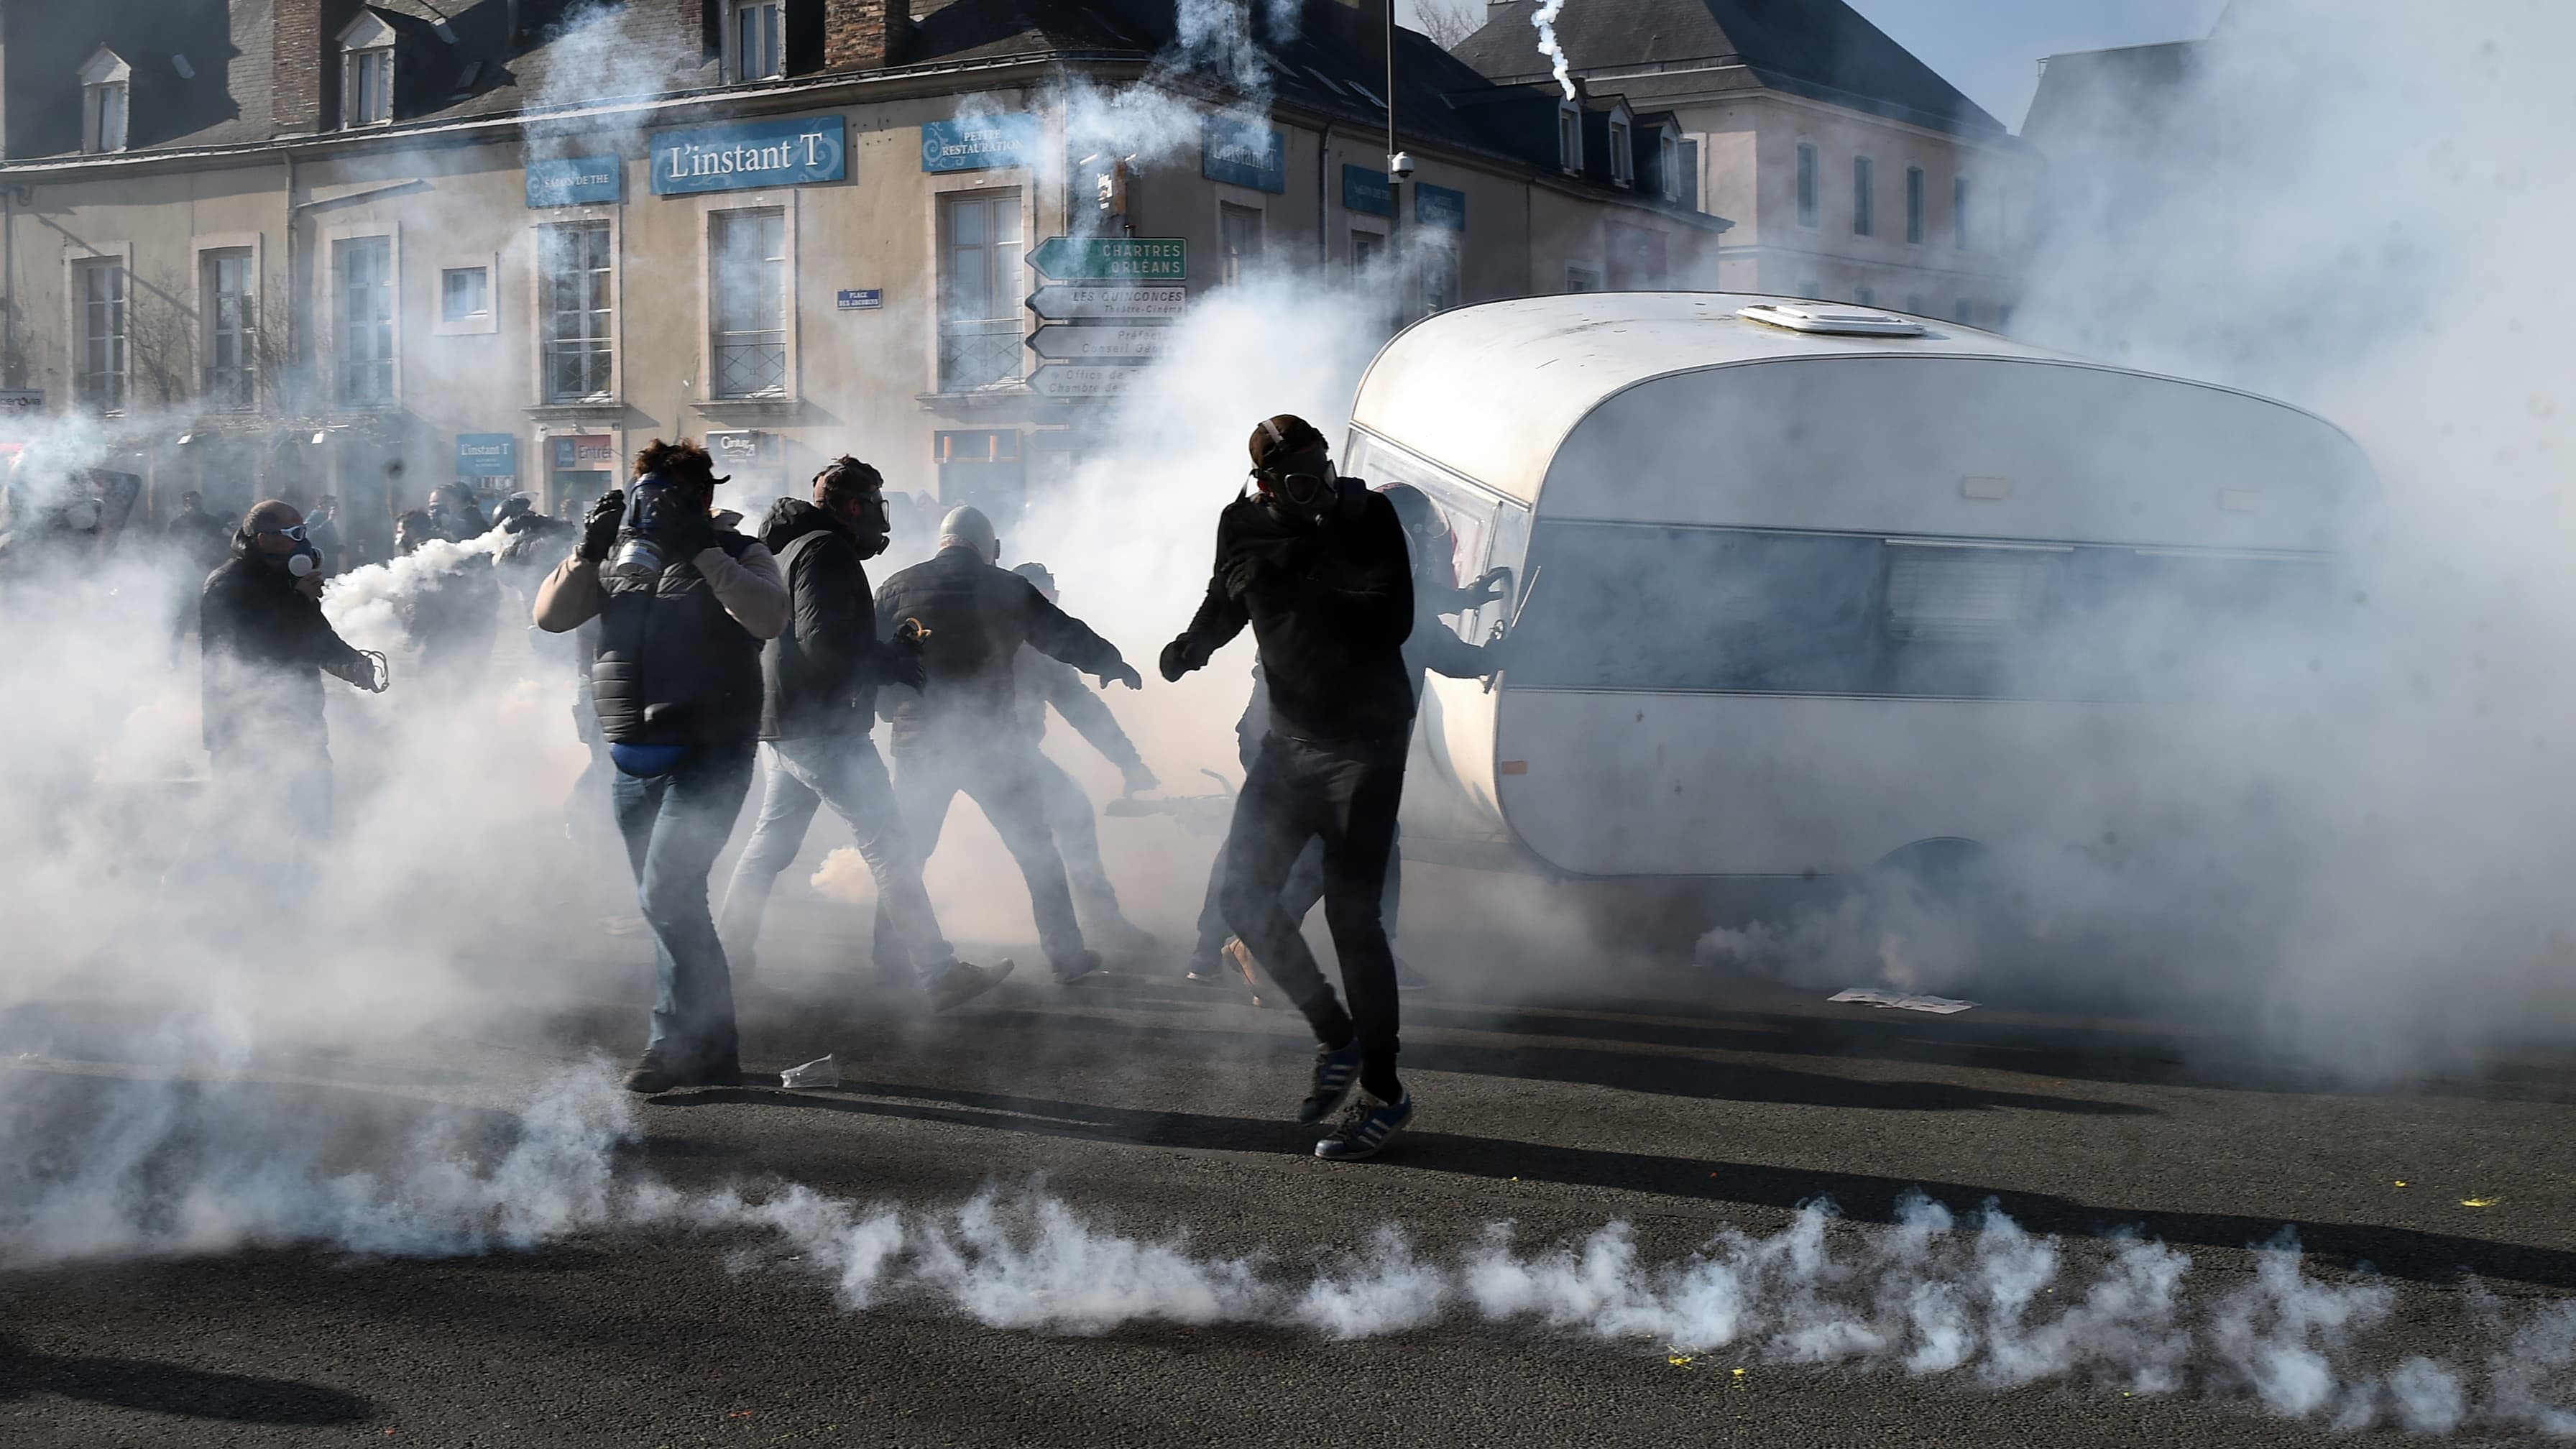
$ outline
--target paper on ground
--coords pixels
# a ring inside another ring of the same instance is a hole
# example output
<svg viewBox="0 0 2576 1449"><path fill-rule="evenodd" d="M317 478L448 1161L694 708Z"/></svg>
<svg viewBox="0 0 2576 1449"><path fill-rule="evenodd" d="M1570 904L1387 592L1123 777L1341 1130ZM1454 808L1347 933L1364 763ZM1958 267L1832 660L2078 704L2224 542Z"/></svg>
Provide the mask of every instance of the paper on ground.
<svg viewBox="0 0 2576 1449"><path fill-rule="evenodd" d="M1851 988L1830 997L1828 1002L1866 1004L1881 1008L1893 1008L1948 1015L1969 1009L1977 1004L1971 1001L1926 995L1911 995L1872 988Z"/></svg>

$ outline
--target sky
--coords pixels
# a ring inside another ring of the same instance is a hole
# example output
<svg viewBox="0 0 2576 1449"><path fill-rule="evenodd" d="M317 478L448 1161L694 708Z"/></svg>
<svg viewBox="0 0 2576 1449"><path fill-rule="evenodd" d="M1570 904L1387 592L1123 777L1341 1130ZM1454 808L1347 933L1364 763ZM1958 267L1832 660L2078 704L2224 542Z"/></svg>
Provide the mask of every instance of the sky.
<svg viewBox="0 0 2576 1449"><path fill-rule="evenodd" d="M2038 59L2051 54L2204 36L2227 0L1850 0L1854 7L1994 115L2017 130L2036 86ZM1399 0L1399 14L1411 18L1412 0ZM1579 9L1586 0L1566 0ZM1785 5L1804 0L1775 0Z"/></svg>
<svg viewBox="0 0 2576 1449"><path fill-rule="evenodd" d="M2226 0L1849 0L1855 8L1996 117L2017 130L2036 87L2038 59L2053 54L2206 36Z"/></svg>

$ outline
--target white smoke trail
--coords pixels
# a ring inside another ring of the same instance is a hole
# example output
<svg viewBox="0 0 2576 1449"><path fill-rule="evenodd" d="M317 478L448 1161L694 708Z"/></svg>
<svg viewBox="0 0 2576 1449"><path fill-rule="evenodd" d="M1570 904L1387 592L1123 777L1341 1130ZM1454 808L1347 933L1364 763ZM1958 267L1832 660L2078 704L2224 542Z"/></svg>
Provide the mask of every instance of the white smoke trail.
<svg viewBox="0 0 2576 1449"><path fill-rule="evenodd" d="M399 609L439 577L456 572L471 560L495 557L515 536L503 529L494 529L463 543L432 538L412 553L355 569L330 580L321 601L325 616L342 638L355 647L391 653L404 647L408 639Z"/></svg>
<svg viewBox="0 0 2576 1449"><path fill-rule="evenodd" d="M1568 58L1556 34L1555 23L1564 9L1565 0L1545 0L1534 13L1532 19L1537 32L1539 49L1550 59L1553 75L1567 101L1576 99L1576 92L1570 77Z"/></svg>
<svg viewBox="0 0 2576 1449"><path fill-rule="evenodd" d="M1941 1205L1912 1196L1889 1228L1837 1233L1831 1206L1811 1203L1770 1237L1725 1228L1700 1251L1672 1262L1644 1259L1627 1224L1524 1252L1501 1223L1452 1256L1426 1252L1387 1225L1359 1253L1233 1256L1197 1251L1184 1231L1146 1239L1112 1230L1041 1190L987 1189L958 1207L925 1211L831 1197L802 1186L689 1192L616 1170L617 1147L640 1136L632 1103L598 1062L550 1079L487 1164L461 1149L453 1124L416 1145L388 1175L326 1171L311 1153L275 1144L196 1167L175 1205L144 1200L156 1157L200 1142L172 1092L149 1092L68 1171L23 1202L0 1190L0 1268L310 1242L363 1253L427 1256L530 1247L600 1230L668 1230L755 1235L730 1261L735 1272L770 1268L818 1275L850 1313L896 1303L939 1307L995 1328L1098 1336L1136 1323L1297 1328L1340 1340L1382 1337L1465 1317L1665 1352L1679 1361L1723 1352L1732 1364L1841 1367L1952 1377L1993 1390L2066 1382L2165 1396L2196 1382L2214 1397L2345 1430L2385 1424L2427 1434L2478 1424L2576 1435L2576 1303L2555 1302L2517 1318L2484 1292L2469 1295L2472 1323L2494 1347L2478 1394L2463 1367L2411 1356L2383 1377L2370 1368L2375 1335L2399 1303L2396 1289L2372 1278L2312 1279L2287 1239L2257 1251L2254 1276L2201 1312L2186 1294L2191 1258L2158 1242L2121 1241L2090 1278L2070 1269L2058 1239L2034 1237L1989 1205L1965 1231Z"/></svg>

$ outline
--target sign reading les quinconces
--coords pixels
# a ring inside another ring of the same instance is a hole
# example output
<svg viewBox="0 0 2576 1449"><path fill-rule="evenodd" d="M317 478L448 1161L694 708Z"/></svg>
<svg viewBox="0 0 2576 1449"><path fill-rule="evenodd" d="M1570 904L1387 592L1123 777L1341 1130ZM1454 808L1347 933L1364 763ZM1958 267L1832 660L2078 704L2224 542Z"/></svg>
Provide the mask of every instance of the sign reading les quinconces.
<svg viewBox="0 0 2576 1449"><path fill-rule="evenodd" d="M846 118L834 116L757 121L660 132L651 137L651 190L658 196L840 181L846 178Z"/></svg>

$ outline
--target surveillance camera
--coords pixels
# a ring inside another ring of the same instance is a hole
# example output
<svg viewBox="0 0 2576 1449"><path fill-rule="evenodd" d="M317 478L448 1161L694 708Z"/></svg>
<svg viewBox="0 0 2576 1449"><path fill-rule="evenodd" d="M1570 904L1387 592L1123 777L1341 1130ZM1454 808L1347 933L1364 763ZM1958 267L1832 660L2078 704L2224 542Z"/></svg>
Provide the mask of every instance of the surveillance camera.
<svg viewBox="0 0 2576 1449"><path fill-rule="evenodd" d="M1398 180L1406 180L1412 176L1414 168L1412 159L1407 153L1397 152L1390 159L1390 175Z"/></svg>

